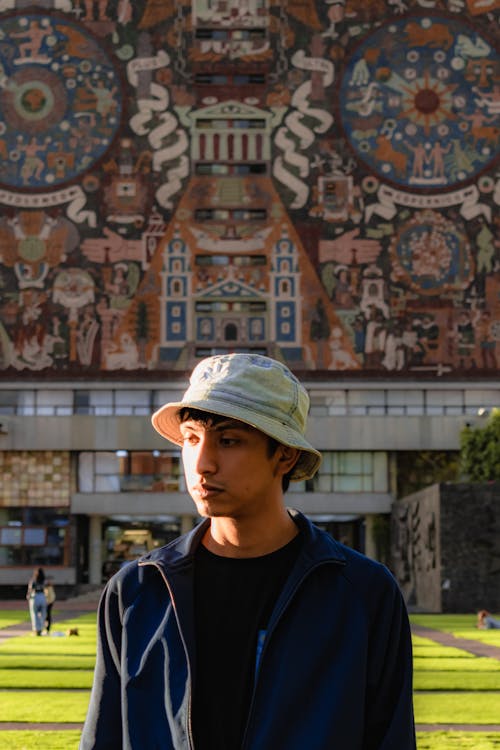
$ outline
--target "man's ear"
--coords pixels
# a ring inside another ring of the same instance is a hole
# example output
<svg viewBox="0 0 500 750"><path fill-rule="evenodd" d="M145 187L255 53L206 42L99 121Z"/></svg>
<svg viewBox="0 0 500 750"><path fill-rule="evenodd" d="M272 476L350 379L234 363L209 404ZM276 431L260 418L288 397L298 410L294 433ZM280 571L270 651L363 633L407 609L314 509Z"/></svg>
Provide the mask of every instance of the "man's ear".
<svg viewBox="0 0 500 750"><path fill-rule="evenodd" d="M299 458L300 454L300 449L282 444L279 447L279 465L284 475L291 471L297 462Z"/></svg>

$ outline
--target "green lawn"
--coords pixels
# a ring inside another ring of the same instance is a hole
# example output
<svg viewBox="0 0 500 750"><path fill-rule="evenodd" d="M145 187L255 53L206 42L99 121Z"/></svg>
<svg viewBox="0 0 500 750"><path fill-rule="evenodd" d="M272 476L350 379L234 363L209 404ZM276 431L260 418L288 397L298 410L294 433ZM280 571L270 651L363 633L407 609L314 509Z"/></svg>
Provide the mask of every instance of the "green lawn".
<svg viewBox="0 0 500 750"><path fill-rule="evenodd" d="M457 637L471 639L486 643L500 647L500 629L480 630L476 627L476 614L471 614L465 615L452 614L448 615L411 615L411 622L415 624L437 629L452 634ZM495 614L496 617L500 617L500 615Z"/></svg>
<svg viewBox="0 0 500 750"><path fill-rule="evenodd" d="M26 607L26 609L0 611L0 629L25 622L29 622L30 620L29 612Z"/></svg>
<svg viewBox="0 0 500 750"><path fill-rule="evenodd" d="M0 668L0 689L10 688L17 689L90 689L92 682L93 671L79 669L75 670L43 669L36 670L32 669L4 669Z"/></svg>
<svg viewBox="0 0 500 750"><path fill-rule="evenodd" d="M439 731L435 732L417 732L417 744L418 750L500 750L500 733L478 732L446 732Z"/></svg>
<svg viewBox="0 0 500 750"><path fill-rule="evenodd" d="M83 723L87 708L95 655L96 617L94 612L84 616L55 624L53 635L37 638L29 634L8 639L0 648L0 722ZM443 646L426 637L414 636L414 697L416 724L485 724L484 732L455 731L417 732L419 750L500 750L500 733L488 730L488 725L500 724L500 660L476 656L457 646ZM0 748L11 750L77 750L80 730L52 731L27 731L0 731ZM449 632L464 638L500 645L500 631L480 631L475 628L475 615L416 615L411 617L412 622ZM13 617L15 623L27 620L26 611L0 613L0 628ZM78 627L79 637L68 637L65 632L71 627Z"/></svg>
<svg viewBox="0 0 500 750"><path fill-rule="evenodd" d="M415 718L417 724L500 724L500 692L443 692L433 691L429 693L414 693Z"/></svg>
<svg viewBox="0 0 500 750"><path fill-rule="evenodd" d="M17 731L7 730L0 733L0 748L5 748L9 750L78 750L80 734L80 730L54 731L27 731L29 730Z"/></svg>
<svg viewBox="0 0 500 750"><path fill-rule="evenodd" d="M89 699L89 691L58 691L36 690L29 692L22 690L12 690L0 690L0 700L2 721L16 722L69 723L80 723L84 721ZM0 730L0 743L3 736Z"/></svg>

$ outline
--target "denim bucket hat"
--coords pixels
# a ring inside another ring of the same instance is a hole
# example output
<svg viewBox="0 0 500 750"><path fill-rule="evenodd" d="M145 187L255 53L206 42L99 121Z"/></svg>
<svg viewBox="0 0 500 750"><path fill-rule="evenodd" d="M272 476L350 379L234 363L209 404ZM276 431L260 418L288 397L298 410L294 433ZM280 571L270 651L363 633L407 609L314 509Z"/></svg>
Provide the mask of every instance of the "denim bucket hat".
<svg viewBox="0 0 500 750"><path fill-rule="evenodd" d="M152 415L152 425L161 436L179 445L183 443L180 431L179 410L186 406L239 420L250 425L285 445L300 449L300 456L290 475L292 482L310 478L315 474L321 462L321 455L304 437L309 406L309 397L304 387L285 365L269 357L247 353L238 353L212 356L200 361L191 374L190 384L181 401L167 403Z"/></svg>

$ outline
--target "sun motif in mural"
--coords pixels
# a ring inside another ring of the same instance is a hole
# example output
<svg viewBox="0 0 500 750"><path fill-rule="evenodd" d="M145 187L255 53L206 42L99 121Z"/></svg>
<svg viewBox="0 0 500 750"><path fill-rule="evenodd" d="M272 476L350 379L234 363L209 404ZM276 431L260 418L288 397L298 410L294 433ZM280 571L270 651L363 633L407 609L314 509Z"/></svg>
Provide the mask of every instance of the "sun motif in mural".
<svg viewBox="0 0 500 750"><path fill-rule="evenodd" d="M412 121L422 128L427 138L431 133L432 128L438 125L456 117L453 108L453 94L458 84L446 84L431 75L430 71L425 70L423 76L420 76L413 81L403 82L401 86L401 105L400 116Z"/></svg>
<svg viewBox="0 0 500 750"><path fill-rule="evenodd" d="M496 87L500 74L500 58L492 42L459 19L435 15L400 18L381 26L364 38L349 57L342 75L339 100L340 120L347 139L360 161L381 178L412 190L447 189L473 179L497 160L499 139Z"/></svg>

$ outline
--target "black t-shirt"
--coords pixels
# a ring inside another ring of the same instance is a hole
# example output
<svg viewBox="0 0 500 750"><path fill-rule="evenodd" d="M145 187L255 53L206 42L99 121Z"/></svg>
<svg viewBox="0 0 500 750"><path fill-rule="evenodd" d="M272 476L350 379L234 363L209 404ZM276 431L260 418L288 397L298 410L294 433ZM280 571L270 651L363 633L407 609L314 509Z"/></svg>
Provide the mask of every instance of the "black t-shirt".
<svg viewBox="0 0 500 750"><path fill-rule="evenodd" d="M289 543L275 552L256 558L230 558L214 555L200 544L195 557L195 575L196 669L194 680L193 729L196 750L236 750L241 746L253 687L258 655L271 613L300 549L302 539L300 533Z"/></svg>

